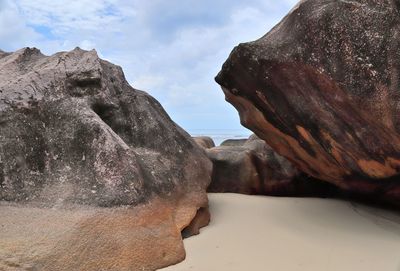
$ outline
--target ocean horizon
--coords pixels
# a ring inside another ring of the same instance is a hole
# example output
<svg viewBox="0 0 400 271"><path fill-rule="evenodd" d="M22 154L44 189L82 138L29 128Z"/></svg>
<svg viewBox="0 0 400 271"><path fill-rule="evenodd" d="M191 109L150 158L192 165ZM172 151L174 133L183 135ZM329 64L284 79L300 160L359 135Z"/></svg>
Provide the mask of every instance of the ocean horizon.
<svg viewBox="0 0 400 271"><path fill-rule="evenodd" d="M251 131L242 129L193 129L188 131L190 135L194 137L203 136L208 136L212 138L216 146L218 146L224 141L228 139L245 139L249 138L252 133Z"/></svg>

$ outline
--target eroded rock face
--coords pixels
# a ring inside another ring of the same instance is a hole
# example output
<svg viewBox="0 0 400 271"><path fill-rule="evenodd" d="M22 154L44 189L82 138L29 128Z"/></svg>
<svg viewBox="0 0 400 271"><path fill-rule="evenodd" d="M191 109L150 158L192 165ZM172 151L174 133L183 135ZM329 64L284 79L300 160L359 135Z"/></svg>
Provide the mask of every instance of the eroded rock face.
<svg viewBox="0 0 400 271"><path fill-rule="evenodd" d="M215 147L215 144L212 138L207 136L200 136L198 137L193 137L193 140L201 147L207 149Z"/></svg>
<svg viewBox="0 0 400 271"><path fill-rule="evenodd" d="M399 45L399 5L397 1L385 0L356 1L303 0L276 26L266 35L257 41L242 44L235 48L216 79L223 88L227 98L240 112L242 123L263 139L280 154L288 159L302 171L316 178L330 182L346 190L369 195L376 199L383 199L396 204L400 204L400 183L398 177L400 166L399 77L400 64Z"/></svg>
<svg viewBox="0 0 400 271"><path fill-rule="evenodd" d="M207 226L210 222L211 218L210 214L209 209L208 207L203 207L199 209L198 209L197 213L195 217L192 221L190 225L189 225L182 231L182 235L184 238L193 236L199 234L201 228Z"/></svg>
<svg viewBox="0 0 400 271"><path fill-rule="evenodd" d="M247 139L228 139L224 141L219 145L222 146L242 146L246 143Z"/></svg>
<svg viewBox="0 0 400 271"><path fill-rule="evenodd" d="M115 236L112 222L104 224L94 215L80 219L76 224L82 226L87 235L77 232L71 240L64 236L54 237L49 244L57 243L57 249L47 251L33 259L29 259L29 264L40 263L40 270L56 270L51 266L67 270L133 270L141 266L147 271L174 263L184 258L184 252L179 232L190 224L198 209L207 207L206 189L210 181L211 164L205 154L187 134L171 120L158 102L146 93L132 88L125 79L121 68L99 58L95 51L84 51L78 48L70 52L63 52L50 56L45 56L37 49L24 48L14 53L0 53L0 200L23 206L39 208L93 208L101 212L115 209L116 225L122 230ZM89 247L93 258L78 257L73 264L69 253L76 254ZM113 246L103 247L108 243L89 238L96 235L96 231L101 232L104 238L116 242ZM116 255L119 239L122 247L129 248L129 253L122 260ZM64 250L60 262L54 263L53 252L58 255ZM22 258L27 253L23 244L17 254ZM1 238L0 245L3 249L12 244L9 239L5 244ZM133 215L124 210L125 206L134 207ZM140 238L130 231L144 232ZM159 237L164 235L172 237L161 241ZM0 235L5 235L5 228L0 228ZM156 213L163 213L161 220ZM146 251L150 245L155 249ZM75 236L90 236L81 239ZM51 259L51 264L42 259ZM129 235L124 241L124 233ZM98 265L100 257L102 266Z"/></svg>
<svg viewBox="0 0 400 271"><path fill-rule="evenodd" d="M213 169L212 180L208 190L209 192L226 193L235 193L257 195L282 196L331 196L336 192L333 187L322 182L308 177L299 171L285 158L278 154L261 139L253 135L241 146L222 146L209 149L207 153L213 164Z"/></svg>

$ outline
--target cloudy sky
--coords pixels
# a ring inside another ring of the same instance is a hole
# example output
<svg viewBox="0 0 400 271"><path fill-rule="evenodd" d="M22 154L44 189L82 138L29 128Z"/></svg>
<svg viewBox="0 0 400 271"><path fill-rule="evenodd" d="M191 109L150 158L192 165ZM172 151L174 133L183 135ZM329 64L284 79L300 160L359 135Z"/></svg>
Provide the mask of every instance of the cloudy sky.
<svg viewBox="0 0 400 271"><path fill-rule="evenodd" d="M123 67L127 78L134 88L145 90L158 99L173 119L184 128L190 131L201 129L241 129L237 112L224 99L222 92L213 79L235 45L261 37L272 27L296 4L297 0L250 0L244 1L226 0L68 0L0 0L0 49L7 51L13 51L23 47L37 47L44 53L49 55L59 51L71 50L77 46L87 50L95 48L101 57Z"/></svg>

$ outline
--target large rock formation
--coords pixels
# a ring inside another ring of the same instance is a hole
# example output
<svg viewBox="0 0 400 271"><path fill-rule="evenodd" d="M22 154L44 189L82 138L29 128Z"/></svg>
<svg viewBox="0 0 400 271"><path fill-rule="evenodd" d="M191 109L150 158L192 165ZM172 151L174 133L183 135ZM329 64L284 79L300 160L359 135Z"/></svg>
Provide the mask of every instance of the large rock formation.
<svg viewBox="0 0 400 271"><path fill-rule="evenodd" d="M400 41L400 5L398 1L388 0L361 0L345 1L323 0L303 0L276 26L266 35L257 41L241 44L234 49L216 79L226 93L226 99L239 110L242 124L252 130L280 154L288 159L302 171L316 178L330 182L348 191L353 191L400 205L400 180L397 176L400 171L400 106L400 55L398 50Z"/></svg>
<svg viewBox="0 0 400 271"><path fill-rule="evenodd" d="M0 198L2 202L0 206L0 270L24 265L31 270L151 270L178 262L185 256L180 233L192 220L199 209L207 210L206 189L210 180L211 164L203 150L197 146L190 136L171 120L157 101L144 92L131 88L125 79L121 68L99 58L95 51L84 51L78 48L70 52L63 52L50 56L45 56L37 49L24 48L14 53L0 53Z"/></svg>
<svg viewBox="0 0 400 271"><path fill-rule="evenodd" d="M207 136L199 136L197 137L193 137L193 140L201 147L206 149L215 147L215 144L212 138Z"/></svg>
<svg viewBox="0 0 400 271"><path fill-rule="evenodd" d="M224 193L235 193L255 195L284 196L318 196L322 197L335 195L336 190L333 186L311 178L300 172L285 158L278 154L262 140L253 134L242 146L222 146L209 149L207 153L213 164L213 169L212 180L208 190L209 192Z"/></svg>
<svg viewBox="0 0 400 271"><path fill-rule="evenodd" d="M220 145L221 146L242 146L246 143L247 139L226 139L228 140L224 140Z"/></svg>

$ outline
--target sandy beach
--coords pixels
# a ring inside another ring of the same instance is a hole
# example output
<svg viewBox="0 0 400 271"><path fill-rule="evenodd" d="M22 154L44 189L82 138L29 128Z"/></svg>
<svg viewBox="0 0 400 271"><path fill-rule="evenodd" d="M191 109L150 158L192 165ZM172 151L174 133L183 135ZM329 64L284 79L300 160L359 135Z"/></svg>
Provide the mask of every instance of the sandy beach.
<svg viewBox="0 0 400 271"><path fill-rule="evenodd" d="M340 200L322 199L277 198L226 194L209 194L212 217L212 221L209 227L203 229L200 235L185 240L185 245L187 257L183 263L163 269L163 271L177 271L250 270L254 271L261 270L288 271L304 270L311 271L353 271L357 270L370 271L382 270L389 271L400 271L400 214L395 212Z"/></svg>

